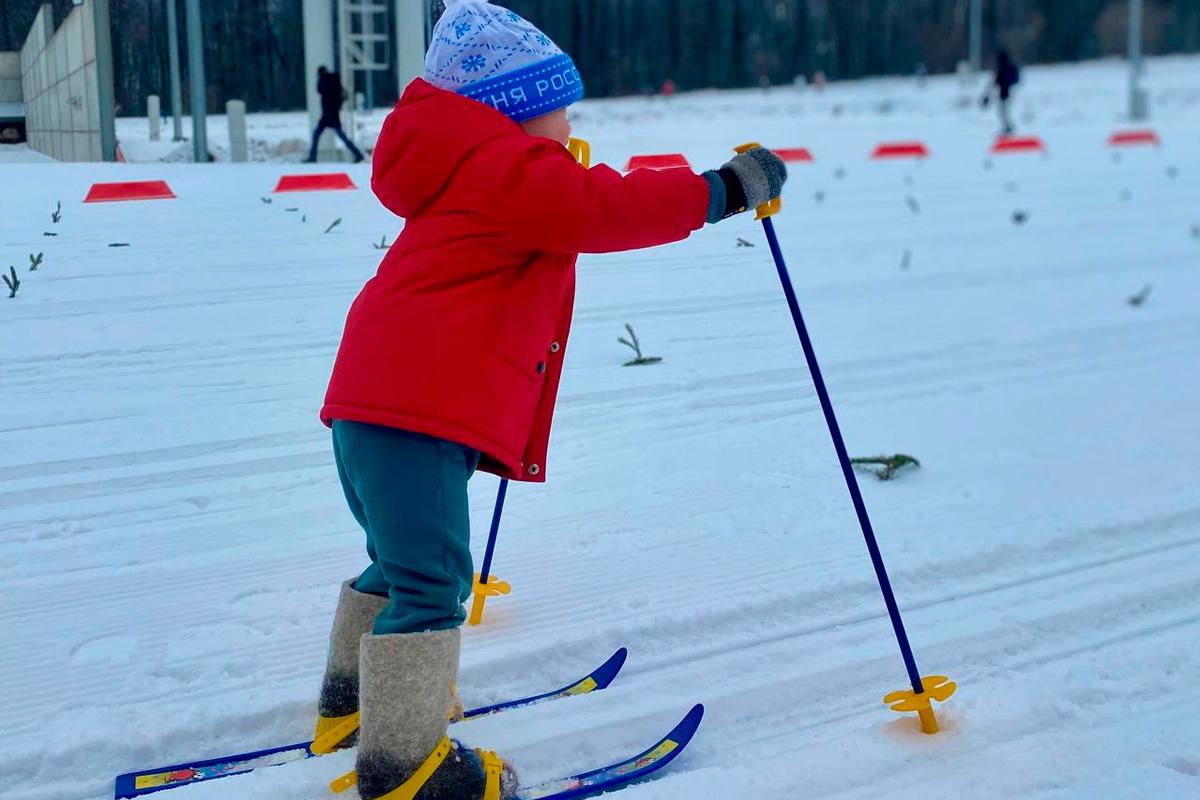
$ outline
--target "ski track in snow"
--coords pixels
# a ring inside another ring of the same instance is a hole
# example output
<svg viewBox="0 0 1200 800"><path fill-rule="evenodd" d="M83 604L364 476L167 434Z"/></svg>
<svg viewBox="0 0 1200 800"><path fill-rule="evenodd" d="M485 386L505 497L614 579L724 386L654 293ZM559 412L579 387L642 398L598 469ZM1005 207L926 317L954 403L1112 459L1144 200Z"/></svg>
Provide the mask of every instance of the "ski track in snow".
<svg viewBox="0 0 1200 800"><path fill-rule="evenodd" d="M659 250L584 258L547 486L512 487L495 567L515 594L489 603L485 627L466 631L461 689L470 706L561 686L625 644L632 659L609 691L458 726L454 734L509 756L530 783L608 762L649 744L699 700L709 712L694 745L662 778L624 791L628 799L901 797L1168 798L1200 795L1200 460L1200 311L1200 91L1195 57L1150 62L1163 148L1113 154L1103 146L1123 99L1119 64L1029 69L1017 115L1049 144L1049 156L985 156L993 118L954 107L955 82L872 81L834 86L820 97L781 90L584 103L576 126L598 156L620 166L632 152L684 151L696 166L717 166L741 140L812 147L818 163L795 165L777 226L852 454L911 452L925 465L888 484L860 476L920 666L960 682L934 738L879 703L907 680L761 230L743 217ZM0 702L5 714L0 797L15 800L100 800L117 772L292 742L309 735L337 585L364 565L360 537L340 497L326 431L315 418L349 303L401 226L367 192L267 196L284 166L4 164L0 169L0 267L16 266L23 282L17 300L0 299ZM177 800L324 797L352 752L171 792ZM162 203L80 205L92 179L167 178L180 199ZM885 139L925 138L935 153L927 163L867 163L864 153ZM497 481L480 474L470 489L477 558L482 553ZM617 336L628 321L662 365L627 370ZM1141 308L1125 301L1146 284L1154 288ZM358 186L370 186L367 168L349 168ZM37 251L46 256L39 272L24 272Z"/></svg>

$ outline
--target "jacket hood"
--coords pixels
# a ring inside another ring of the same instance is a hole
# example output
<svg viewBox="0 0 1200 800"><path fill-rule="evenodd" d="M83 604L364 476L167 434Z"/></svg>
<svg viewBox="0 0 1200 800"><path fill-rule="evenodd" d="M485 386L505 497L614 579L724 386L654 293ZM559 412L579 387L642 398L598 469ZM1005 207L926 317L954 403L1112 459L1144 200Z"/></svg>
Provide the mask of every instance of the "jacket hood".
<svg viewBox="0 0 1200 800"><path fill-rule="evenodd" d="M435 87L421 79L415 79L385 121L373 158L372 189L385 207L404 219L415 216L430 205L442 192L461 164L478 148L497 139L517 136L530 138L521 127L506 116L487 105Z"/></svg>

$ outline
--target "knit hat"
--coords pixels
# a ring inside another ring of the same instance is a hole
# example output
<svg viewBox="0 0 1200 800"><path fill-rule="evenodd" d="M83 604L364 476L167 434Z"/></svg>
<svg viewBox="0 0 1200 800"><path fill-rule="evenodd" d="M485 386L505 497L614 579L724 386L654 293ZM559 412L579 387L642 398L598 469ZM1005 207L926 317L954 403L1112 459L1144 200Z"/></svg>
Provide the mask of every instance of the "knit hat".
<svg viewBox="0 0 1200 800"><path fill-rule="evenodd" d="M425 65L426 80L436 86L492 106L518 123L567 107L583 97L583 81L573 61L547 36L515 12L491 4L486 0L446 0L446 10L434 30Z"/></svg>

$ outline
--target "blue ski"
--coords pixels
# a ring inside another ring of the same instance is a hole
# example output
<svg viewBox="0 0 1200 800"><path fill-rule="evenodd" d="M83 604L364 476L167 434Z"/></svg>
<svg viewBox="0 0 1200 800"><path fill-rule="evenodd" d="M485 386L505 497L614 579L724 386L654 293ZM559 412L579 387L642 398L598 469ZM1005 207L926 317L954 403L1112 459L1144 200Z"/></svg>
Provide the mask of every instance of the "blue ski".
<svg viewBox="0 0 1200 800"><path fill-rule="evenodd" d="M550 781L536 786L519 790L518 800L576 800L623 788L647 778L670 764L687 746L700 726L705 708L698 704L688 714L671 732L652 747L636 756L608 766L567 778Z"/></svg>
<svg viewBox="0 0 1200 800"><path fill-rule="evenodd" d="M116 777L114 797L118 800L140 797L151 793L244 773L260 768L280 765L314 757L310 740L289 745L227 756L220 758L201 760L123 774ZM608 688L616 678L625 664L628 654L626 648L621 648L602 665L585 677L559 690L471 710L465 713L464 719L468 720L578 695L586 694Z"/></svg>

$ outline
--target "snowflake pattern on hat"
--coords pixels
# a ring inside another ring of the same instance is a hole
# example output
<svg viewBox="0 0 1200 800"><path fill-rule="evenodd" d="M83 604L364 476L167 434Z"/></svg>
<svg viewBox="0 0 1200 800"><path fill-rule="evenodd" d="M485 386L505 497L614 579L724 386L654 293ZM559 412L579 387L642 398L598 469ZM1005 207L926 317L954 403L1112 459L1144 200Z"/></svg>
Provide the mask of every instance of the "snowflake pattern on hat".
<svg viewBox="0 0 1200 800"><path fill-rule="evenodd" d="M578 101L583 95L583 82L574 62L544 33L515 12L491 4L485 0L450 0L434 31L426 60L425 77L431 84L490 105L519 122L549 113Z"/></svg>

